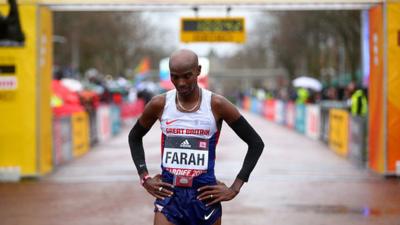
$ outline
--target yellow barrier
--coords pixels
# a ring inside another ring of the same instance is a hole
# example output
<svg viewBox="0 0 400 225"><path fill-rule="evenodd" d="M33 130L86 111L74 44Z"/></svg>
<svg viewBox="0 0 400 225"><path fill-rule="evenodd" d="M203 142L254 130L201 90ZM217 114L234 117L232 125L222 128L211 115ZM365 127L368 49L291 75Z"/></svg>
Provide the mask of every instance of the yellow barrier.
<svg viewBox="0 0 400 225"><path fill-rule="evenodd" d="M73 156L77 157L84 154L85 153L89 150L89 122L88 118L89 118L86 112L79 112L73 114L71 119L72 127L72 134Z"/></svg>
<svg viewBox="0 0 400 225"><path fill-rule="evenodd" d="M33 4L19 4L18 6L22 30L25 35L25 41L23 46L5 47L0 47L0 65L7 67L15 68L8 74L0 74L15 82L15 85L10 88L0 88L0 167L5 166L12 166L19 167L22 176L37 176L48 172L52 170L51 137L50 85L52 66L52 27L51 23L52 19L52 14L47 8L38 6ZM9 10L7 5L0 5L0 11L3 15L7 15Z"/></svg>
<svg viewBox="0 0 400 225"><path fill-rule="evenodd" d="M349 114L347 111L338 109L331 109L329 113L329 146L337 153L342 156L347 156L348 154L349 126Z"/></svg>

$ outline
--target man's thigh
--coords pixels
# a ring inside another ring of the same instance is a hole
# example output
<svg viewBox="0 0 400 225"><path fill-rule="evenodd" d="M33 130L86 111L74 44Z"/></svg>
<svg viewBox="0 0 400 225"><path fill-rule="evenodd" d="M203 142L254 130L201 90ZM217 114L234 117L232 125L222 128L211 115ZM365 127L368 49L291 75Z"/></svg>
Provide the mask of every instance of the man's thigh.
<svg viewBox="0 0 400 225"><path fill-rule="evenodd" d="M160 212L155 212L154 221L154 225L174 225L173 223L169 222L165 216Z"/></svg>
<svg viewBox="0 0 400 225"><path fill-rule="evenodd" d="M221 223L221 217L213 224L216 225L221 225L222 221Z"/></svg>

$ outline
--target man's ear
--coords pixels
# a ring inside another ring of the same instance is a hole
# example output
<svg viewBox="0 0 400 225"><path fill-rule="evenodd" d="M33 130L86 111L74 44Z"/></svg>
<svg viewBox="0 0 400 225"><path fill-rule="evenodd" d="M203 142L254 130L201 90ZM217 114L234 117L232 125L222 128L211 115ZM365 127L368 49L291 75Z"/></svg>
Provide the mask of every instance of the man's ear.
<svg viewBox="0 0 400 225"><path fill-rule="evenodd" d="M198 65L197 71L198 69L197 73L198 71L197 75L198 77L201 73L201 65Z"/></svg>

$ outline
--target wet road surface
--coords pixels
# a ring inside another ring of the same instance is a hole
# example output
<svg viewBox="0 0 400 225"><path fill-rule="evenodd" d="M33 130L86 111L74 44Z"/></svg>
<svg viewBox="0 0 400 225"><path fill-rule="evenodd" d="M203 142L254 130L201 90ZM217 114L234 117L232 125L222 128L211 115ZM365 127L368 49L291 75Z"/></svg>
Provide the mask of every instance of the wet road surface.
<svg viewBox="0 0 400 225"><path fill-rule="evenodd" d="M262 156L248 183L244 185L240 194L232 201L223 203L223 224L236 225L270 224L281 225L335 225L358 224L362 225L377 224L400 225L400 179L388 179L372 173L365 169L357 167L349 161L338 156L321 143L310 139L286 128L269 122L257 116L245 113L245 117L253 124L262 137L266 146ZM135 168L130 156L127 140L129 128L125 128L118 136L94 148L87 154L59 168L51 174L39 180L25 180L19 183L0 183L0 225L56 225L60 224L79 225L144 225L153 223L153 199L139 184ZM245 153L246 146L233 132L228 126L224 124L217 151L216 176L229 185L233 181L241 166ZM157 123L144 139L148 169L153 175L159 172L160 156L160 131Z"/></svg>

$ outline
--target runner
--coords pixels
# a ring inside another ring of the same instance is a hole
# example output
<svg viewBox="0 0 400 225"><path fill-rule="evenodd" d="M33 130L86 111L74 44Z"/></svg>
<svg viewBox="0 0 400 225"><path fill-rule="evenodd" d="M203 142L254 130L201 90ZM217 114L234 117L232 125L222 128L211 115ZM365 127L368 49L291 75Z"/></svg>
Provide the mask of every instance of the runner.
<svg viewBox="0 0 400 225"><path fill-rule="evenodd" d="M240 191L243 184L248 181L250 174L254 168L264 148L264 144L260 137L234 106L226 98L199 87L196 81L202 68L198 63L198 56L190 50L178 50L171 55L169 63L171 80L176 89L169 91L164 94L153 97L129 134L129 143L132 156L143 186L150 194L156 198L154 224L159 225L206 225L221 224L222 209L221 202L233 199ZM224 183L217 181L214 171L216 148L223 120L225 121L248 146L247 153L239 173L231 186L227 187ZM156 121L160 121L162 133L162 162L161 167L163 173L151 177L147 171L142 139Z"/></svg>

